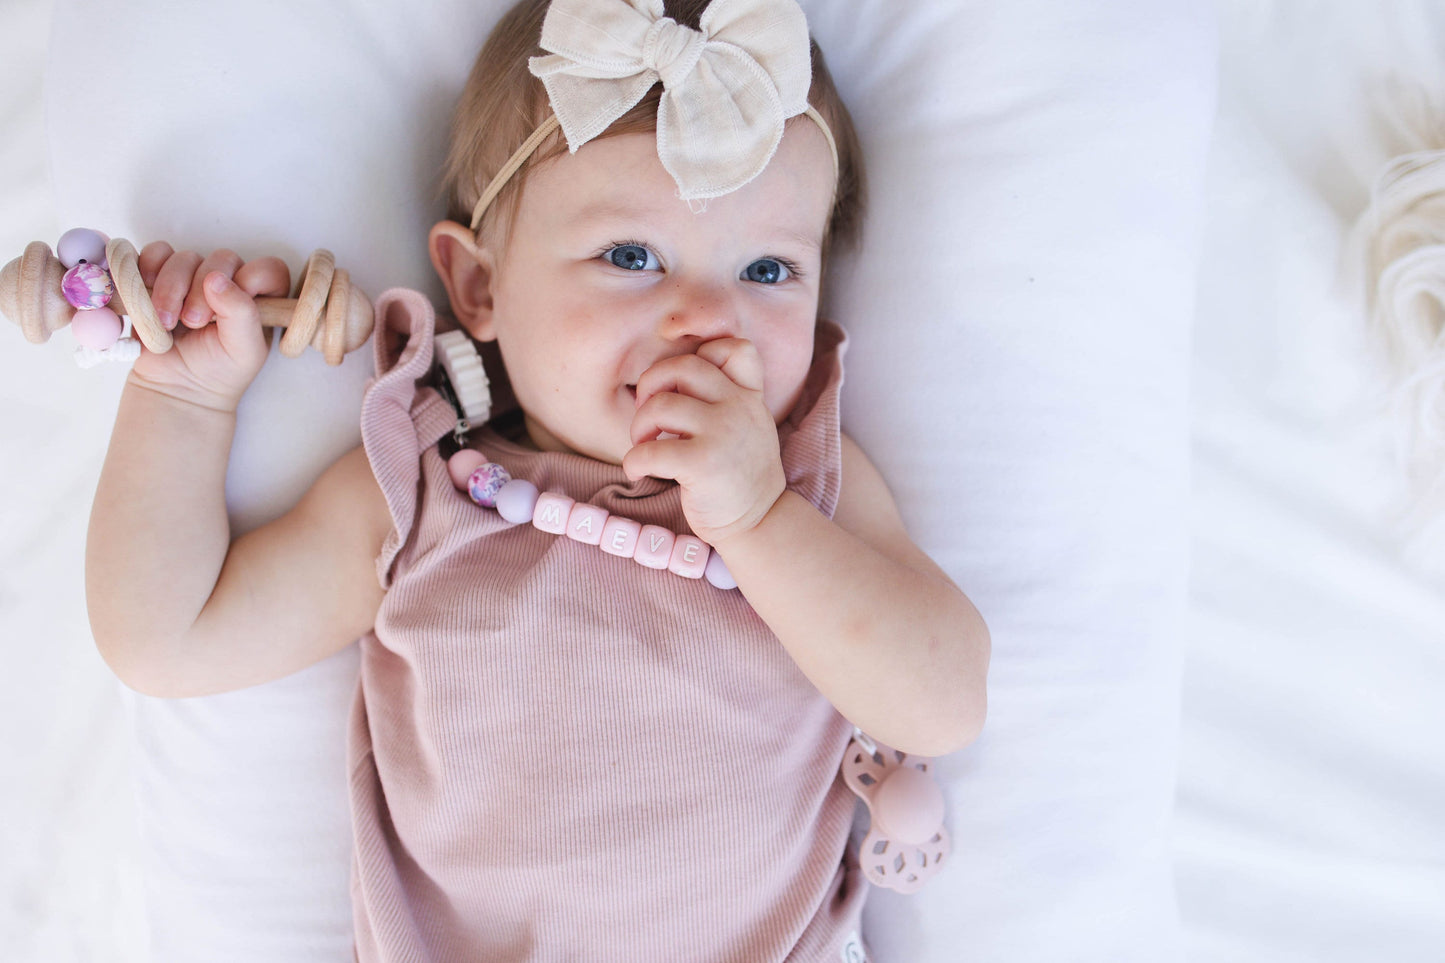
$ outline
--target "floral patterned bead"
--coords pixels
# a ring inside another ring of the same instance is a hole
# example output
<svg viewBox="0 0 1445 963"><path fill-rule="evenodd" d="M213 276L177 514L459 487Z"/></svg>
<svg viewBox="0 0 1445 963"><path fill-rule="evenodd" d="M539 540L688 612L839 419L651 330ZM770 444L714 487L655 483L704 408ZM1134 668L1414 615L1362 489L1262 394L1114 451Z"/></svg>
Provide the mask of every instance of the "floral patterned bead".
<svg viewBox="0 0 1445 963"><path fill-rule="evenodd" d="M62 293L68 303L79 310L88 310L104 307L109 304L115 292L109 272L98 264L82 262L69 269L64 275L62 281Z"/></svg>
<svg viewBox="0 0 1445 963"><path fill-rule="evenodd" d="M506 483L512 480L505 468L494 463L485 462L473 470L468 480L468 494L478 504L488 508L496 508L496 495Z"/></svg>

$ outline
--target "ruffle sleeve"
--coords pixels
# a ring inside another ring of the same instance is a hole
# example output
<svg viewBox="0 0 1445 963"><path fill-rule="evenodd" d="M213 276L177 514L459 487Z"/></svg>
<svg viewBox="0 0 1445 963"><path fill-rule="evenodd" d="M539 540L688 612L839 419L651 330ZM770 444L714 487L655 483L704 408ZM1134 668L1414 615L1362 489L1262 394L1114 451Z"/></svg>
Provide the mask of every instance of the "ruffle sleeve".
<svg viewBox="0 0 1445 963"><path fill-rule="evenodd" d="M396 557L412 533L418 510L421 480L420 455L455 425L456 413L434 388L418 387L418 381L429 373L433 360L433 339L436 319L434 307L422 293L404 288L392 288L379 295L374 306L375 327L373 335L376 374L363 396L361 426L363 446L374 475L384 495L392 520L392 528L376 560L377 579L383 589L389 589Z"/></svg>

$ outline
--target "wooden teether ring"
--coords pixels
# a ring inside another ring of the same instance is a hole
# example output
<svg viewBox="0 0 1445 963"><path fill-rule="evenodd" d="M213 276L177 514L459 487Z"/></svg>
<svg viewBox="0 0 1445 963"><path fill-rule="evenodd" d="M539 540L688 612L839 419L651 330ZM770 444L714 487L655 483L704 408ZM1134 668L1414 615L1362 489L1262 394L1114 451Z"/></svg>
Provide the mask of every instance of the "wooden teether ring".
<svg viewBox="0 0 1445 963"><path fill-rule="evenodd" d="M340 365L345 355L366 343L374 323L371 301L351 285L348 272L335 268L334 255L319 249L307 261L297 298L255 298L262 326L286 328L280 350L289 357L298 357L308 343L322 353L329 365ZM29 342L40 344L70 322L76 310L66 302L60 286L67 269L44 242L30 243L23 254L0 269L0 312L20 326ZM174 337L160 322L139 271L137 251L128 240L116 238L107 243L106 256L116 291L109 306L117 313L129 315L137 335L150 351L161 354L173 347Z"/></svg>
<svg viewBox="0 0 1445 963"><path fill-rule="evenodd" d="M322 320L322 312L329 293L335 269L334 258L329 251L318 249L312 253L303 271L295 311L280 344L281 353L288 357L298 357L312 340Z"/></svg>
<svg viewBox="0 0 1445 963"><path fill-rule="evenodd" d="M159 319L138 267L138 255L133 245L123 238L113 238L106 246L106 256L115 288L114 300L120 301L119 307L112 307L118 313L129 314L136 333L147 348L154 353L165 353L172 347L173 339Z"/></svg>
<svg viewBox="0 0 1445 963"><path fill-rule="evenodd" d="M351 307L352 291L348 272L343 269L335 269L326 306L325 321L316 346L323 354L329 366L339 365L345 353L346 335L346 321Z"/></svg>

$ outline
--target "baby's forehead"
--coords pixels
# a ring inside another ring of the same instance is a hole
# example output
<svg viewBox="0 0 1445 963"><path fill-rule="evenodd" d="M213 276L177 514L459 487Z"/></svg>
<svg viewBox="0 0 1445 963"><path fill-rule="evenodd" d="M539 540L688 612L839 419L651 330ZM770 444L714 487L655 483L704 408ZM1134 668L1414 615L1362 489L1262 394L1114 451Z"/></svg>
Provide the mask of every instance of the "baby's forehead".
<svg viewBox="0 0 1445 963"><path fill-rule="evenodd" d="M680 200L676 184L657 156L655 134L635 133L599 138L583 146L576 154L563 154L537 172L539 201L564 220L580 228L595 223L693 221L700 227L767 229L796 234L811 243L820 243L831 205L833 178L831 157L820 134L809 140L806 126L790 127L771 160L757 178L735 191L709 200Z"/></svg>

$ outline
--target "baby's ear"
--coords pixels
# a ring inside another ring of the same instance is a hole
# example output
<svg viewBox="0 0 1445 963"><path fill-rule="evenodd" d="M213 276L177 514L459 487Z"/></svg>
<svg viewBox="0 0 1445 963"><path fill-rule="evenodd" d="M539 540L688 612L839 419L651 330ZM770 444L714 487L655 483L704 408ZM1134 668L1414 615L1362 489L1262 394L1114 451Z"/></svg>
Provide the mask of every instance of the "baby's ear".
<svg viewBox="0 0 1445 963"><path fill-rule="evenodd" d="M494 340L492 283L495 276L495 261L490 251L478 246L474 234L465 226L449 220L436 223L429 233L429 252L432 263L447 291L453 315L474 339L484 342Z"/></svg>

